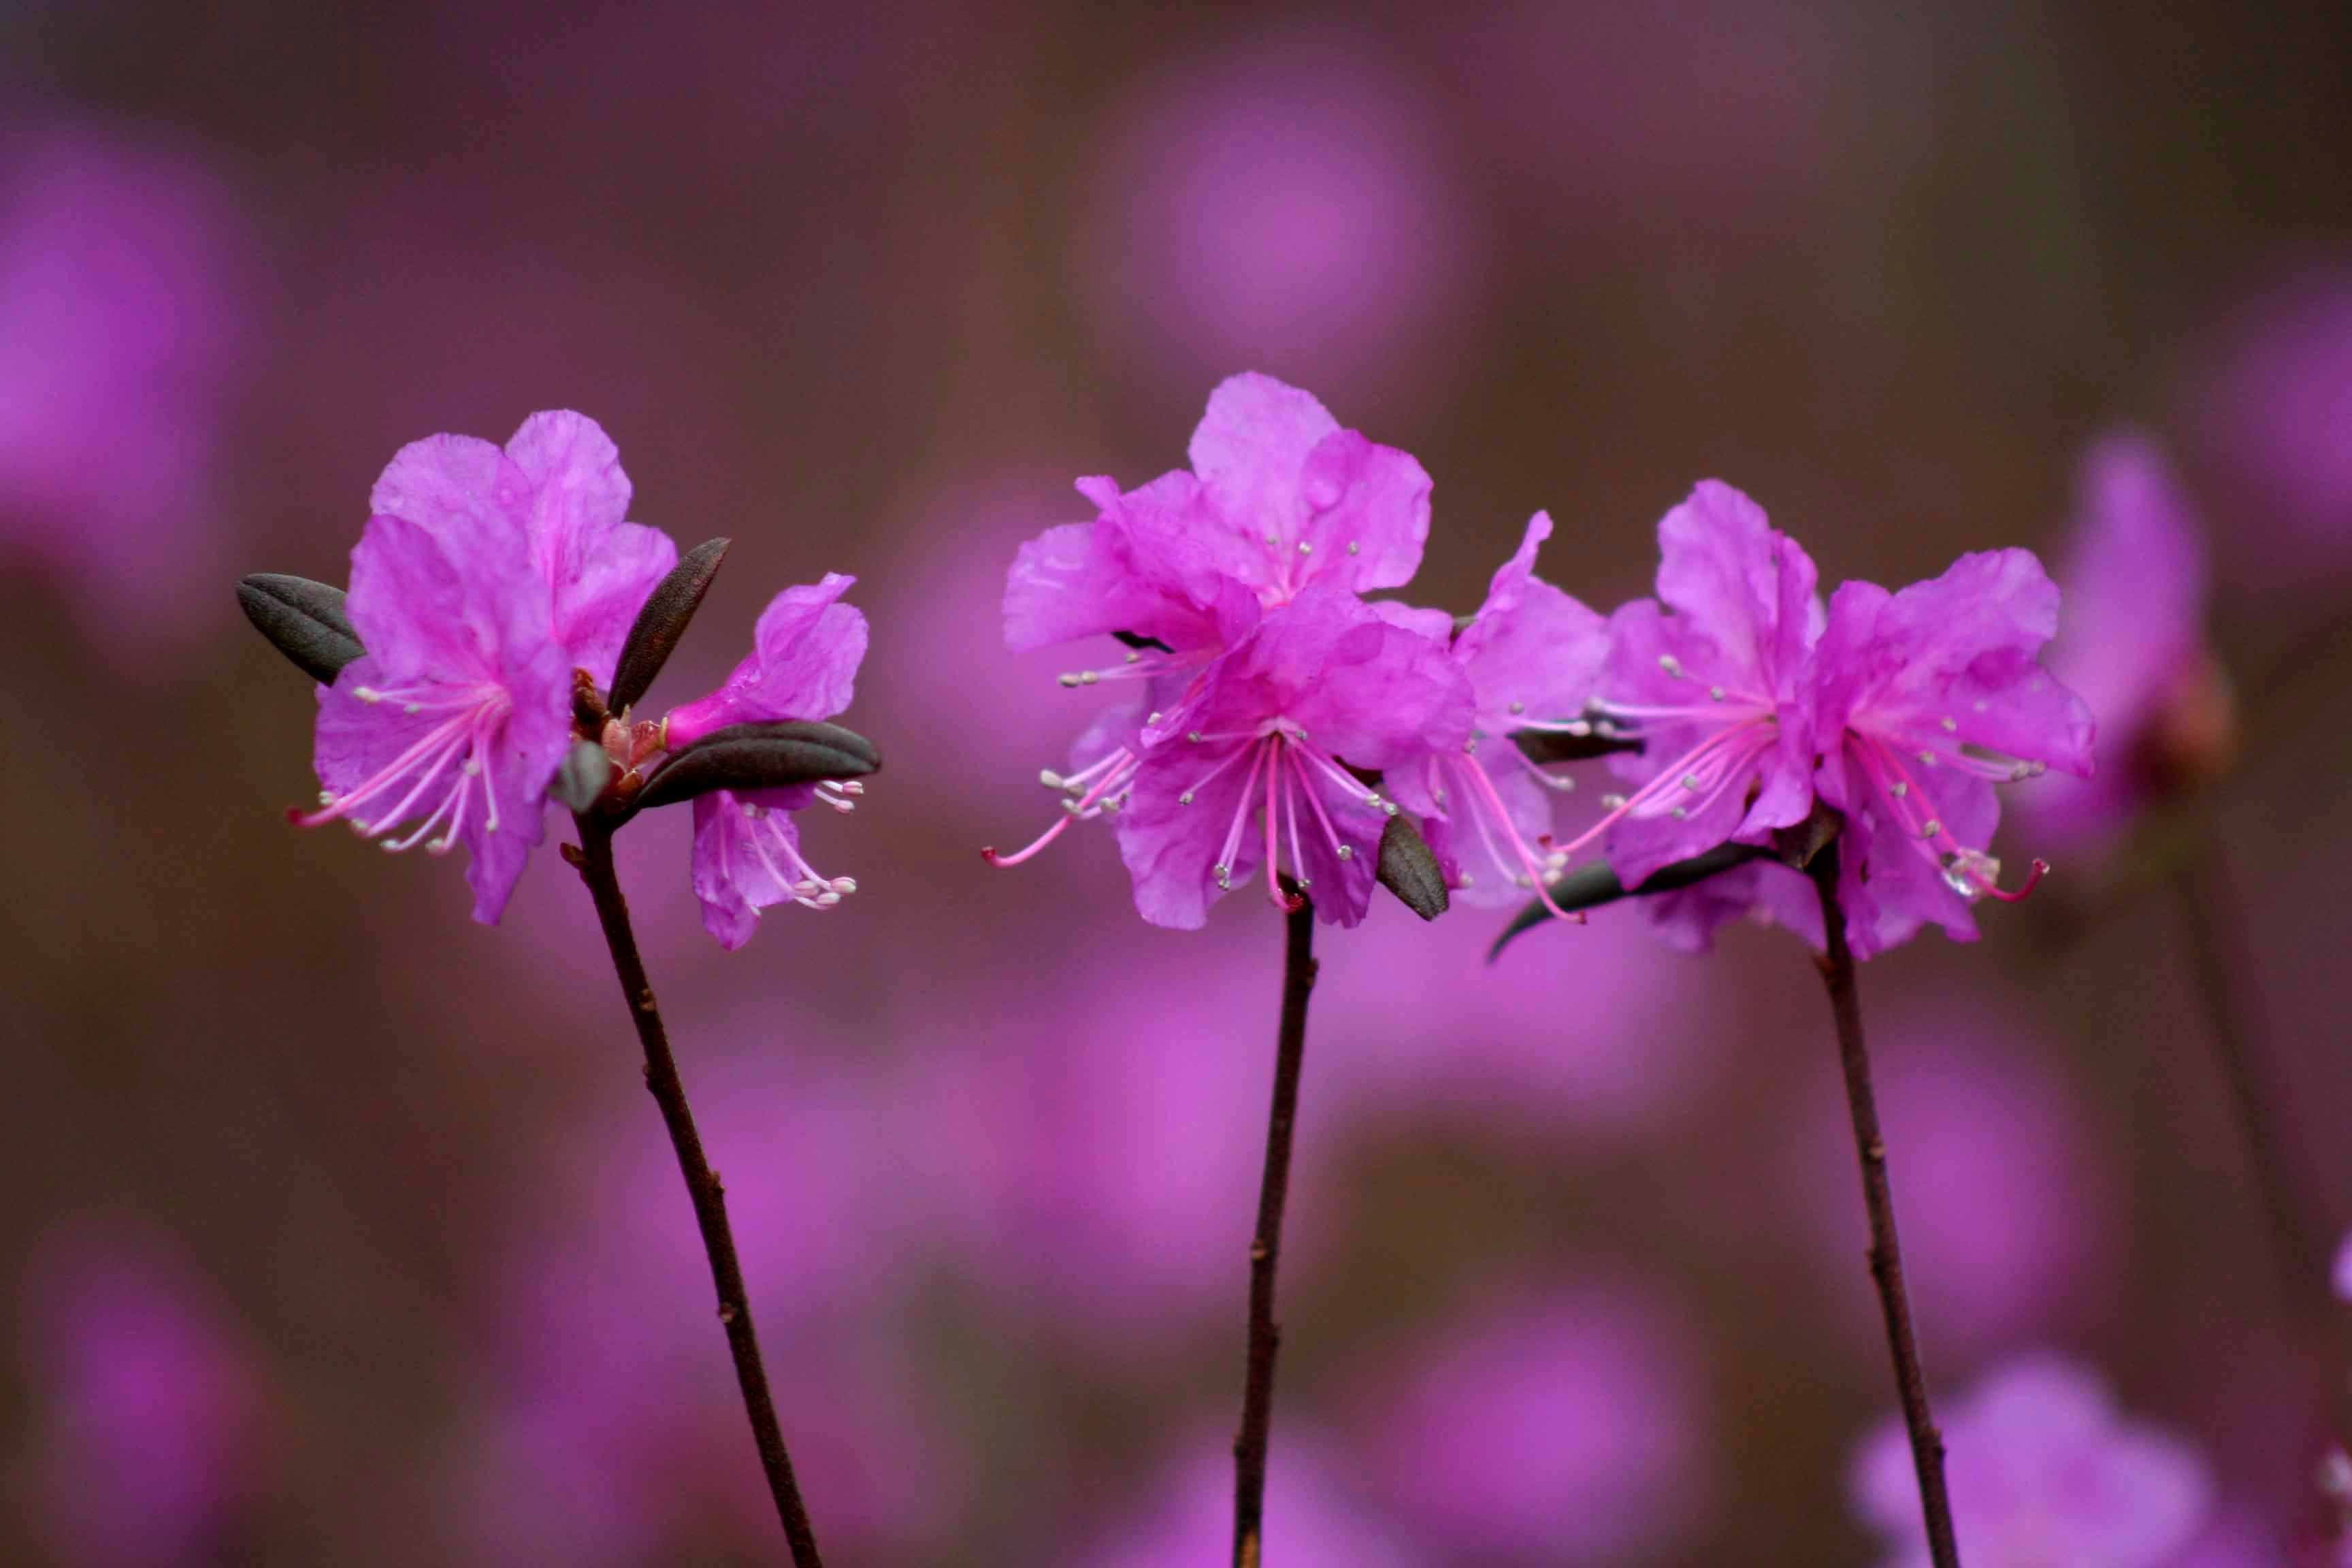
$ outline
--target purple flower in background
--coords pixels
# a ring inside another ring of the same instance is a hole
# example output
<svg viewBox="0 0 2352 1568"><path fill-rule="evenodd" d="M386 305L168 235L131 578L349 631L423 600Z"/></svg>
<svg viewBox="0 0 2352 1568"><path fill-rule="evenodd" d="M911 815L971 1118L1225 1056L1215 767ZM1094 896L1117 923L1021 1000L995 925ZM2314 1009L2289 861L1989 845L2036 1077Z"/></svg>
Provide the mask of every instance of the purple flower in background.
<svg viewBox="0 0 2352 1568"><path fill-rule="evenodd" d="M1264 375L1239 374L1218 386L1191 445L1192 466L1124 495L1108 479L1081 482L1102 511L1096 523L1056 527L1023 546L1007 578L1007 643L1017 650L1081 636L1119 631L1158 646L1130 649L1123 666L1062 676L1067 687L1140 678L1145 691L1089 728L1068 775L1047 770L1043 782L1065 795L1065 816L1025 848L990 860L1015 866L1039 852L1069 825L1139 805L1119 834L1142 911L1156 923L1194 928L1244 864L1264 860L1269 889L1276 889L1276 836L1288 843L1294 872L1349 889L1324 905L1334 919L1360 920L1373 872L1362 851L1378 841L1383 802L1333 759L1338 752L1360 768L1399 766L1438 746L1459 745L1468 721L1466 684L1443 662L1443 642L1384 623L1354 595L1406 583L1417 567L1429 525L1429 477L1411 457L1345 429L1310 395ZM1243 842L1245 814L1262 799L1267 853ZM1205 788L1231 816L1190 809ZM1246 765L1202 773L1202 758Z"/></svg>
<svg viewBox="0 0 2352 1568"><path fill-rule="evenodd" d="M1887 1142L1902 1151L1896 1199L1906 1270L1927 1330L1945 1354L1967 1354L2059 1331L2119 1264L2116 1238L2127 1234L2127 1215L2118 1211L2112 1153L2054 1062L2059 1057L2028 1015L1978 993L1920 998L1893 1019L1892 1036L1905 1044L1878 1062L1878 1094ZM1868 1244L1864 1214L1855 1201L1848 1106L1837 1084L1816 1079L1778 1124L1785 1184L1777 1226L1811 1267L1829 1275L1848 1267ZM1870 1299L1856 1293L1837 1298L1842 1330L1866 1335L1876 1322Z"/></svg>
<svg viewBox="0 0 2352 1568"><path fill-rule="evenodd" d="M1604 732L1641 736L1643 756L1620 764L1628 776L1644 781L1628 797L1611 799L1609 815L1561 850L1569 855L1604 835L1610 864L1629 887L1660 868L1731 840L1763 843L1772 830L1802 821L1812 808L1812 731L1807 662L1823 625L1813 563L1790 538L1771 528L1761 508L1728 485L1708 479L1661 521L1658 598L1633 601L1612 616L1600 696L1591 703L1591 724Z"/></svg>
<svg viewBox="0 0 2352 1568"><path fill-rule="evenodd" d="M1363 1568L1402 1568L1425 1561L1382 1522L1351 1468L1335 1462L1328 1436L1286 1426L1270 1458L1265 1509L1267 1553L1272 1561ZM1233 1464L1218 1451L1224 1445L1203 1435L1182 1450L1195 1458L1169 1474L1157 1499L1072 1559L1082 1568L1191 1568L1228 1560L1233 1531Z"/></svg>
<svg viewBox="0 0 2352 1568"><path fill-rule="evenodd" d="M19 1496L58 1561L111 1567L225 1559L240 1555L231 1531L243 1500L263 1490L257 1440L261 1400L248 1358L215 1295L167 1237L120 1220L86 1215L67 1221L40 1238L20 1292L24 1388L33 1419L9 1469L27 1490Z"/></svg>
<svg viewBox="0 0 2352 1568"><path fill-rule="evenodd" d="M2210 1507L2212 1488L2205 1463L2190 1447L2159 1429L2123 1418L2102 1379L2090 1370L2045 1352L2009 1362L1943 1416L1955 1529L1971 1563L1985 1568L2160 1568L2190 1543ZM1900 1424L1891 1420L1873 1434L1857 1453L1851 1484L1855 1510L1889 1545L1888 1568L1909 1568L1928 1563L1911 1451Z"/></svg>
<svg viewBox="0 0 2352 1568"><path fill-rule="evenodd" d="M1568 790L1573 783L1541 772L1508 738L1517 730L1589 729L1584 714L1609 647L1604 619L1566 593L1533 576L1536 552L1553 530L1548 514L1531 518L1518 551L1496 573L1480 611L1457 633L1443 612L1418 612L1383 605L1381 612L1410 625L1409 617L1433 616L1422 626L1434 640L1445 643L1470 682L1474 703L1471 737L1460 752L1434 753L1420 766L1400 770L1388 779L1397 801L1423 819L1428 843L1467 902L1508 903L1529 887L1549 901L1544 886L1563 863L1549 850L1553 792ZM1491 740L1484 754L1494 759L1500 777L1489 773L1480 746Z"/></svg>
<svg viewBox="0 0 2352 1568"><path fill-rule="evenodd" d="M2352 1302L2352 1233L2347 1233L2337 1251L2333 1268L2333 1285L2337 1297Z"/></svg>
<svg viewBox="0 0 2352 1568"><path fill-rule="evenodd" d="M1379 47L1371 29L1275 26L1233 32L1224 47L1160 57L1107 97L1108 120L1084 141L1096 153L1071 258L1075 296L1109 346L1108 362L1186 381L1237 363L1273 363L1394 398L1440 398L1444 376L1463 363L1454 342L1486 275L1479 182L1459 166L1447 141L1451 118L1427 98L1424 62L1399 59Z"/></svg>
<svg viewBox="0 0 2352 1568"><path fill-rule="evenodd" d="M467 843L477 921L495 924L531 851L542 838L546 790L570 741L574 668L606 682L635 612L676 559L667 536L624 521L629 490L611 443L593 422L569 411L532 415L504 451L484 439L442 435L404 447L376 481L364 535L354 551L346 610L367 652L320 691L316 739L320 808L295 819L308 826L341 819L397 852L425 842L433 854ZM403 838L385 836L415 821Z"/></svg>
<svg viewBox="0 0 2352 1568"><path fill-rule="evenodd" d="M2221 564L2235 574L2259 573L2269 563L2308 577L2313 564L2341 570L2352 558L2352 274L2337 269L2291 279L2254 299L2224 327L2217 353L2191 395L2192 437L2252 503L2232 523L2263 532L2284 548L2231 550Z"/></svg>
<svg viewBox="0 0 2352 1568"><path fill-rule="evenodd" d="M1133 878L1137 908L1152 923L1189 930L1204 924L1208 906L1234 883L1262 868L1268 897L1281 909L1294 906L1277 881L1285 868L1327 921L1354 926L1369 906L1386 817L1399 809L1349 770L1404 768L1466 742L1473 708L1467 682L1441 644L1391 624L1342 588L1316 585L1276 612L1213 668L1183 704L1145 729L1147 749L1113 784L1130 802L1118 822L1121 853Z"/></svg>
<svg viewBox="0 0 2352 1568"><path fill-rule="evenodd" d="M2125 433L2097 443L2084 458L2067 560L2065 612L2047 661L2053 673L2081 697L2097 721L2110 764L2087 779L2051 776L2029 785L2019 796L2040 831L2079 841L2108 837L2153 798L2213 773L2229 750L2234 721L2228 684L2208 649L2203 626L2209 576L2202 533L2163 455L2147 437Z"/></svg>
<svg viewBox="0 0 2352 1568"><path fill-rule="evenodd" d="M126 127L62 121L0 134L0 551L19 552L53 565L109 648L184 628L215 606L188 585L216 569L221 531L211 494L214 446L235 390L247 308L242 221L232 195L193 150Z"/></svg>
<svg viewBox="0 0 2352 1568"><path fill-rule="evenodd" d="M680 749L721 728L738 724L830 719L848 709L868 640L866 619L856 608L837 602L856 579L832 573L818 584L792 587L774 596L756 624L753 650L716 691L671 710L663 721L664 744ZM802 854L793 813L818 800L838 810L850 810L863 784L855 781L746 792L715 791L694 800L692 879L707 931L730 952L750 941L761 910L789 900L809 909L831 908L857 886L849 877L828 878L816 871Z"/></svg>
<svg viewBox="0 0 2352 1568"><path fill-rule="evenodd" d="M1704 1515L1709 1487L1704 1400L1690 1346L1669 1313L1643 1296L1590 1290L1498 1303L1443 1331L1400 1385L1375 1387L1357 1430L1365 1469L1381 1495L1435 1550L1427 1561L1618 1563L1655 1553Z"/></svg>
<svg viewBox="0 0 2352 1568"><path fill-rule="evenodd" d="M1813 678L1822 797L1844 815L1841 891L1854 952L1865 958L1892 948L1931 921L1958 940L1974 940L1973 900L1985 893L2009 901L2023 897L2045 868L2039 860L2020 890L1999 889L2000 863L1986 852L2000 812L1993 784L2035 776L2050 767L2085 777L2091 773L2095 722L2082 700L2042 668L2035 655L2056 631L2060 594L2032 552L2015 549L1965 554L1939 578L1893 593L1866 582L1846 582L1832 597Z"/></svg>

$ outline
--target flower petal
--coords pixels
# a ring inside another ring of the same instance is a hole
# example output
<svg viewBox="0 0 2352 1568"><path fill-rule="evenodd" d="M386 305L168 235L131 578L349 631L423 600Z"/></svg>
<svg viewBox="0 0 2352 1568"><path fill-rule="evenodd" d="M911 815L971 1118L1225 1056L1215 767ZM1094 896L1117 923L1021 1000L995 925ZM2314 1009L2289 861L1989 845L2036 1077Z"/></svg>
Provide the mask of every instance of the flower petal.
<svg viewBox="0 0 2352 1568"><path fill-rule="evenodd" d="M1751 696L1769 701L1791 695L1822 626L1814 563L1794 541L1772 529L1763 510L1743 493L1719 480L1706 480L1661 521L1658 595L1717 650L1718 658L1692 665L1693 675L1727 688L1738 700Z"/></svg>
<svg viewBox="0 0 2352 1568"><path fill-rule="evenodd" d="M718 690L670 711L669 742L674 748L731 724L793 720L826 720L846 710L853 699L855 678L867 647L868 627L861 611L836 602L856 579L831 573L818 584L794 586L777 595L761 616L755 630L754 651L740 663Z"/></svg>
<svg viewBox="0 0 2352 1568"><path fill-rule="evenodd" d="M1477 705L1476 727L1490 734L1505 734L1526 719L1571 719L1581 713L1596 691L1609 650L1608 622L1563 591L1533 576L1537 548L1553 531L1549 516L1539 511L1530 520L1518 550L1494 575L1486 599L1472 622L1454 641L1453 651L1470 677Z"/></svg>

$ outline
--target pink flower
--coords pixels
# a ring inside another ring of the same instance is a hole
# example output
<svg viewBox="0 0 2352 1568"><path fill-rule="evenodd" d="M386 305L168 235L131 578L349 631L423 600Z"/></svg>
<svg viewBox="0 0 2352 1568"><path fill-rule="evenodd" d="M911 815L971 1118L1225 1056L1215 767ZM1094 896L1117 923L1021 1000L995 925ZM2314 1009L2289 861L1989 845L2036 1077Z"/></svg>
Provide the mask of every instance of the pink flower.
<svg viewBox="0 0 2352 1568"><path fill-rule="evenodd" d="M1513 901L1523 889L1541 889L1559 868L1549 848L1554 792L1569 790L1573 782L1543 773L1508 738L1520 730L1590 731L1584 715L1608 650L1606 622L1579 601L1533 574L1536 552L1553 529L1547 513L1531 518L1517 552L1495 574L1485 604L1457 635L1444 614L1378 606L1394 620L1429 615L1426 634L1450 644L1451 656L1469 679L1474 701L1473 731L1461 751L1433 753L1422 765L1400 771L1389 780L1396 799L1423 820L1427 840L1466 902L1494 904ZM1489 758L1501 776L1488 773Z"/></svg>
<svg viewBox="0 0 2352 1568"><path fill-rule="evenodd" d="M2028 786L2020 797L2042 832L2084 842L2110 837L2151 800L2217 769L2230 746L2233 723L2229 687L2208 649L2203 629L2209 573L2201 532L2168 465L2152 441L2124 433L2097 443L2083 459L2067 563L2065 612L2048 662L2095 714L2113 764L2087 780L2053 776Z"/></svg>
<svg viewBox="0 0 2352 1568"><path fill-rule="evenodd" d="M1964 555L1939 578L1893 593L1867 582L1845 582L1833 595L1813 675L1822 798L1844 814L1841 892L1855 953L1865 958L1892 948L1931 921L1959 941L1976 937L1970 906L1979 895L2021 899L2044 869L2040 861L2017 892L1997 887L2000 865L1987 851L2000 812L1993 784L2035 776L2050 767L2086 777L2091 772L2095 722L2082 700L2042 669L2035 656L2056 630L2060 594L2032 552L2014 549Z"/></svg>
<svg viewBox="0 0 2352 1568"><path fill-rule="evenodd" d="M1354 926L1368 909L1385 820L1399 809L1350 769L1402 769L1466 742L1473 709L1468 683L1442 645L1390 623L1345 590L1318 584L1276 613L1211 669L1179 709L1157 715L1145 730L1143 752L1107 771L1093 788L1114 791L1129 804L1118 818L1118 837L1139 912L1152 923L1189 930L1204 924L1207 908L1236 880L1261 869L1269 898L1279 907L1292 907L1278 880L1285 869L1328 921Z"/></svg>
<svg viewBox="0 0 2352 1568"><path fill-rule="evenodd" d="M1802 821L1812 808L1812 726L1806 675L1822 622L1813 563L1793 540L1770 527L1762 508L1728 485L1709 479L1661 521L1657 600L1635 600L1611 616L1608 657L1592 713L1601 728L1641 734L1646 751L1625 770L1643 783L1566 850L1570 853L1605 832L1610 864L1630 887L1663 867L1732 840L1763 843L1773 830Z"/></svg>
<svg viewBox="0 0 2352 1568"><path fill-rule="evenodd" d="M367 652L319 693L315 762L322 788L319 810L295 817L307 826L341 819L396 852L425 842L433 854L467 843L477 921L495 924L542 830L547 789L570 742L574 669L606 684L637 608L676 560L667 537L624 520L630 491L613 445L593 420L567 411L532 415L503 450L478 438L443 435L404 447L375 484L364 535L354 551L346 611Z"/></svg>
<svg viewBox="0 0 2352 1568"><path fill-rule="evenodd" d="M1139 909L1154 923L1197 928L1209 902L1257 863L1276 902L1283 846L1294 876L1325 883L1325 915L1353 925L1368 901L1380 833L1393 805L1346 769L1402 767L1466 739L1471 697L1440 641L1382 619L1355 595L1404 584L1417 567L1429 524L1429 478L1411 457L1342 428L1310 395L1263 375L1243 374L1219 385L1191 446L1192 467L1123 494L1108 479L1080 483L1102 510L1096 522L1055 528L1021 547L1004 599L1008 644L1017 650L1103 632L1125 634L1131 645L1123 666L1063 675L1066 687L1140 679L1142 695L1096 721L1066 774L1046 770L1043 782L1065 795L1065 816L1025 849L990 860L1013 866L1036 854L1069 825L1135 806L1119 829Z"/></svg>
<svg viewBox="0 0 2352 1568"><path fill-rule="evenodd" d="M1942 1415L1956 1532L1969 1563L1982 1568L2160 1568L2192 1542L2210 1506L2212 1487L2206 1465L2191 1447L2161 1430L2123 1418L2096 1373L2044 1352L2011 1362ZM1891 1420L1873 1434L1857 1453L1851 1485L1855 1510L1890 1546L1889 1568L1913 1568L1928 1561L1909 1445L1900 1424Z"/></svg>
<svg viewBox="0 0 2352 1568"><path fill-rule="evenodd" d="M828 720L847 709L869 637L866 617L856 608L837 602L856 579L832 573L818 584L792 587L776 595L757 622L754 649L715 692L671 710L662 723L667 745L682 748L731 725L793 720ZM761 910L788 900L814 909L832 908L857 887L853 878L825 878L802 854L793 814L816 801L846 812L863 785L851 782L742 792L719 790L695 797L692 879L707 931L730 952L749 942Z"/></svg>
<svg viewBox="0 0 2352 1568"><path fill-rule="evenodd" d="M1969 907L1978 896L2023 897L1997 888L1999 863L1986 851L2000 813L1991 784L2032 777L2052 767L2087 777L2095 726L2083 702L2040 667L2035 656L2057 628L2058 592L2032 553L2017 549L1966 555L1938 579L1893 593L1862 581L1843 584L1823 614L1811 560L1743 494L1708 480L1661 523L1660 603L1638 600L1612 616L1602 695L1591 705L1596 730L1643 738L1643 757L1620 767L1645 783L1558 854L1563 859L1603 835L1612 869L1628 885L1726 842L1760 844L1811 814L1815 797L1843 815L1842 896L1856 955L1872 957L1933 921L1961 941L1976 935ZM1703 946L1716 923L1747 910L1810 935L1820 931L1810 889L1786 867L1757 865L1662 903L1657 912L1678 946Z"/></svg>

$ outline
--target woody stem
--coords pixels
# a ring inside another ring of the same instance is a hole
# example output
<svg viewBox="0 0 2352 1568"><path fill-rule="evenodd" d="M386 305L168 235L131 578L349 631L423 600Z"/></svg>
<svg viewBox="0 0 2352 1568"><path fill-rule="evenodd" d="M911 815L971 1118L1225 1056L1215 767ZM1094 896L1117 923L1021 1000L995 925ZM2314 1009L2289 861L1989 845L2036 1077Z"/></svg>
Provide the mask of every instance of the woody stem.
<svg viewBox="0 0 2352 1568"><path fill-rule="evenodd" d="M1244 1402L1241 1425L1234 1445L1235 1473L1234 1560L1236 1568L1259 1568L1263 1556L1263 1518L1275 1367L1280 1331L1273 1315L1276 1276L1303 1058L1307 1004L1319 968L1311 952L1315 914L1304 894L1286 878L1284 890L1299 900L1286 916L1286 963L1267 1142L1255 1236L1252 1243Z"/></svg>
<svg viewBox="0 0 2352 1568"><path fill-rule="evenodd" d="M1834 839L1814 856L1807 869L1816 888L1823 920L1826 952L1819 962L1832 1007L1871 1233L1869 1267L1879 1298L1921 1496L1924 1521L1935 1568L1958 1568L1959 1561L1945 1475L1945 1447L1934 1421L1906 1290L1885 1145L1879 1123L1859 1007L1855 963L1846 937L1845 920L1838 892L1840 846Z"/></svg>
<svg viewBox="0 0 2352 1568"><path fill-rule="evenodd" d="M724 1327L762 1469L783 1528L794 1568L823 1568L811 1524L798 1489L766 1379L747 1294L725 1207L723 1184L708 1163L655 997L637 949L613 860L611 824L585 815L576 817L581 845L567 854L591 892L628 1009L646 1054L646 1082L661 1113L690 1196L716 1289L719 1318Z"/></svg>

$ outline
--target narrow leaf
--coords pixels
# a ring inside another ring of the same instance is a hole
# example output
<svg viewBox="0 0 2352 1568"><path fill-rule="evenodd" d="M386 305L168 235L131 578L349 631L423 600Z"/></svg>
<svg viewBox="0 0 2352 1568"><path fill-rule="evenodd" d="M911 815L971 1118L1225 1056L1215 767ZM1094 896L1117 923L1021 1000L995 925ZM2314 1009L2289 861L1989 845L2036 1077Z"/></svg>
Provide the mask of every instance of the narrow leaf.
<svg viewBox="0 0 2352 1568"><path fill-rule="evenodd" d="M617 714L642 699L684 635L717 573L731 542L724 537L709 540L686 553L649 596L635 620L617 663L606 706Z"/></svg>
<svg viewBox="0 0 2352 1568"><path fill-rule="evenodd" d="M1632 896L1646 896L1680 889L1757 859L1773 856L1770 847L1727 842L1694 858L1664 867L1630 893L1604 860L1573 869L1549 886L1553 903L1562 911L1572 912L1601 906ZM1520 934L1546 923L1554 917L1539 899L1524 908L1499 935L1488 952L1489 963Z"/></svg>
<svg viewBox="0 0 2352 1568"><path fill-rule="evenodd" d="M1381 842L1377 873L1378 880L1423 921L1433 921L1448 910L1449 897L1442 868L1410 816L1401 812L1389 818Z"/></svg>
<svg viewBox="0 0 2352 1568"><path fill-rule="evenodd" d="M1138 651L1155 651L1162 653L1173 653L1172 647L1162 640L1126 630L1117 630L1112 633L1115 638L1129 648Z"/></svg>
<svg viewBox="0 0 2352 1568"><path fill-rule="evenodd" d="M812 721L733 726L716 731L677 755L650 778L634 802L640 808L670 805L717 790L762 789L857 778L876 772L881 764L877 751L864 737L839 726Z"/></svg>
<svg viewBox="0 0 2352 1568"><path fill-rule="evenodd" d="M242 578L236 588L240 606L253 626L295 665L320 684L331 684L342 668L366 652L344 611L344 590L300 577L277 574L254 574Z"/></svg>
<svg viewBox="0 0 2352 1568"><path fill-rule="evenodd" d="M1529 760L1538 763L1584 761L1612 754L1641 752L1644 747L1641 740L1597 734L1577 735L1561 732L1525 730L1513 732L1510 739Z"/></svg>

